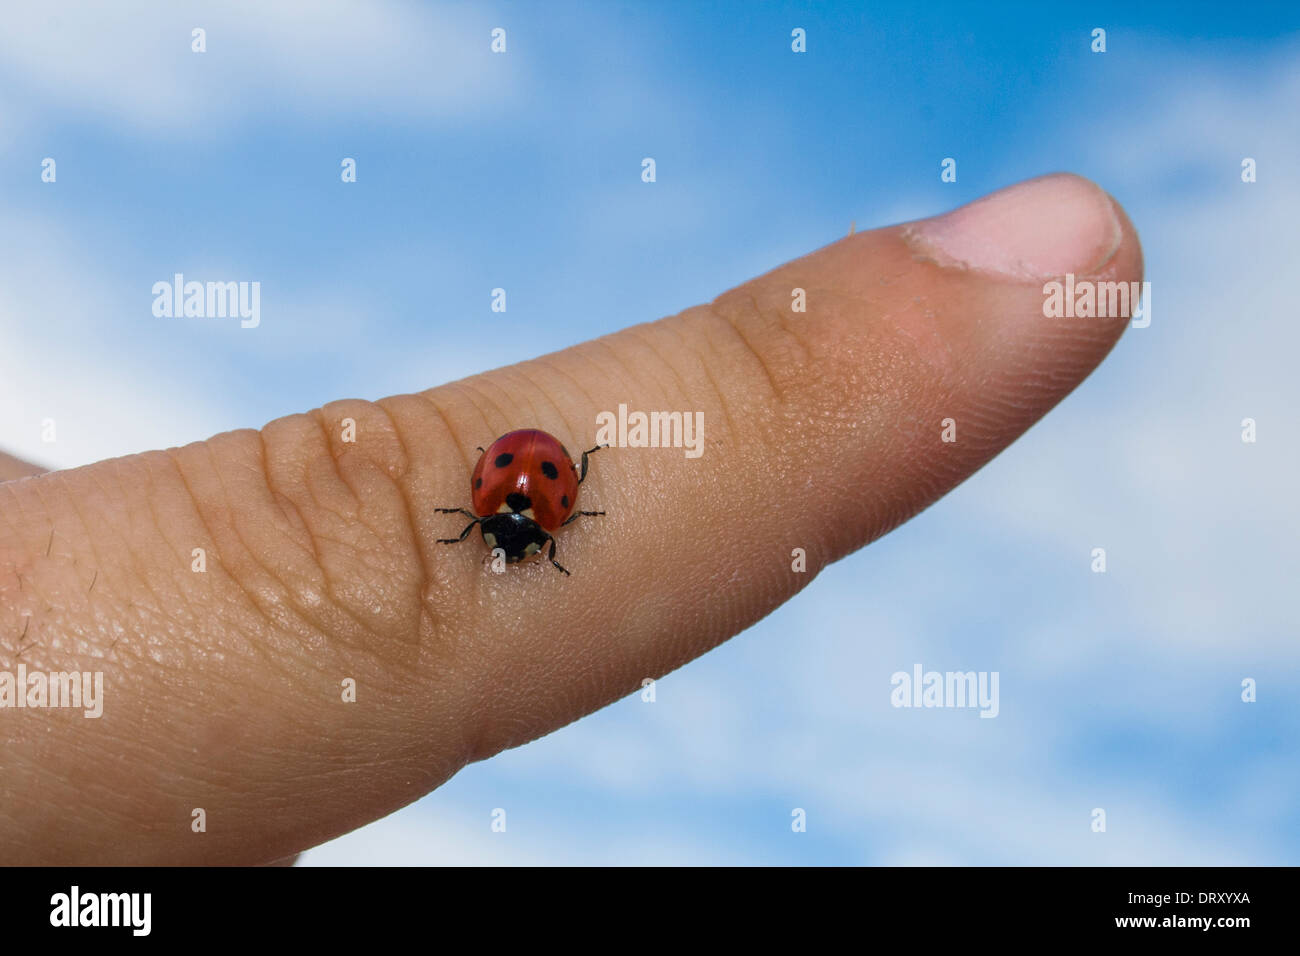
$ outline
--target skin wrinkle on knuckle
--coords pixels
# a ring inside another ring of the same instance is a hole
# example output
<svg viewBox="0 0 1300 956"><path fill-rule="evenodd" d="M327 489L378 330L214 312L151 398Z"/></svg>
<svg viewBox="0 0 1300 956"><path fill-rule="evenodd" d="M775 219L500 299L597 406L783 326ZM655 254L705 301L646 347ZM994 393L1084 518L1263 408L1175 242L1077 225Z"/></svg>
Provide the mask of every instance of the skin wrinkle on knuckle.
<svg viewBox="0 0 1300 956"><path fill-rule="evenodd" d="M599 349L616 368L616 373L613 377L617 383L614 389L615 394L625 394L631 392L639 392L642 386L641 377L626 360L618 346L621 340L619 335L602 337L587 344Z"/></svg>
<svg viewBox="0 0 1300 956"><path fill-rule="evenodd" d="M307 567L292 591L299 610L316 619L330 638L378 652L387 646L413 643L418 634L424 573L403 482L408 466L405 449L389 412L376 403L350 400L331 404L315 412L279 420L264 428L266 483L272 494L290 503L304 525L314 556L315 568ZM346 442L333 431L347 418L355 422L355 441Z"/></svg>
<svg viewBox="0 0 1300 956"><path fill-rule="evenodd" d="M385 416L401 451L403 463L400 474L394 477L405 513L409 535L416 559L419 563L420 574L416 584L416 599L420 623L420 633L425 633L429 612L424 600L424 595L433 577L428 557L420 539L420 525L416 503L413 498L409 480L412 463L411 451L403 438L396 412L381 401L375 405Z"/></svg>
<svg viewBox="0 0 1300 956"><path fill-rule="evenodd" d="M807 425L836 390L823 387L824 372L814 361L815 351L802 334L795 332L779 309L763 309L755 295L743 286L704 305L685 311L672 329L699 359L702 372L716 396L730 442L756 442L771 455L782 456L790 450L790 431ZM748 400L737 409L727 396L743 396Z"/></svg>
<svg viewBox="0 0 1300 956"><path fill-rule="evenodd" d="M711 444L730 448L741 433L737 426L727 399L727 394L713 369L726 369L721 360L721 354L709 337L699 318L700 312L708 308L704 306L694 306L652 325L652 331L666 330L676 338L681 354L693 357L702 382L720 415L724 439L717 439L712 424L708 425ZM692 391L682 395L686 404L703 404L701 397Z"/></svg>
<svg viewBox="0 0 1300 956"><path fill-rule="evenodd" d="M492 375L487 372L457 381L451 386L463 391L467 405L474 409L478 416L484 423L483 437L499 435L510 427L518 414L517 406L514 402L508 407L498 403L496 393L500 391L496 386ZM471 453L469 449L476 448L481 442L477 441L472 444L467 443L466 454L471 466L478 452Z"/></svg>
<svg viewBox="0 0 1300 956"><path fill-rule="evenodd" d="M700 335L713 360L709 362L710 376L715 376L733 440L756 443L777 454L785 445L789 423L803 407L807 392L798 368L783 364L791 355L787 334L760 313L754 299L748 293L722 297L701 308L702 326ZM730 395L745 396L740 415L726 398Z"/></svg>
<svg viewBox="0 0 1300 956"><path fill-rule="evenodd" d="M594 409L598 404L589 390L585 387L580 379L569 372L564 362L558 361L552 356L545 356L533 360L540 368L565 380L572 394L580 395L581 403L575 402L575 405L581 404L588 409Z"/></svg>
<svg viewBox="0 0 1300 956"><path fill-rule="evenodd" d="M711 493L697 488L690 498L714 498L743 492L744 478L739 488L735 483L744 473L763 474L763 468L746 469L746 453L760 459L772 449L748 449L749 439L756 437L753 429L740 430L731 420L725 395L753 393L753 383L774 397L772 370L764 366L755 350L765 347L762 339L743 336L725 316L711 315L709 306L699 306L644 328L636 327L640 347L649 349L671 374L659 376L664 389L680 388L687 402L701 400L699 389L706 388L724 416L723 444L736 446L720 474L709 473L701 478L712 489ZM709 606L710 621L717 616L744 621L756 618L767 611L752 600L731 596L727 587L734 569L720 570L705 561L695 561L696 571L701 580L716 581L719 598ZM679 537L679 548L689 554L708 554L707 535L692 541L690 526ZM630 367L618 345L601 340L601 344L624 370ZM694 642L684 641L674 660L685 661L701 651ZM709 630L711 646L730 632L730 625L714 623ZM730 362L728 352L741 348L752 360L742 363ZM665 476L666 486L681 489L680 479ZM669 337L662 351L652 346L660 335ZM794 353L801 363L805 350L801 343ZM727 334L714 334L720 323L726 323ZM812 559L815 568L826 562L819 554ZM779 442L780 435L769 435L770 441ZM774 568L769 571L774 580L779 572ZM657 615L657 609L651 609L651 619Z"/></svg>
<svg viewBox="0 0 1300 956"><path fill-rule="evenodd" d="M747 338L725 317L713 313L709 306L698 306L677 315L597 341L603 353L627 376L633 368L646 375L649 369L671 405L681 402L721 413L722 426L712 428L711 443L730 448L723 472L693 473L688 498L716 500L745 492L751 479L741 476L763 474L765 469L746 466L747 461L759 465L781 447L783 436L774 430L753 428L756 419L772 420L778 417L776 408L746 408L743 431L727 404L726 394L751 394L757 389L771 406L777 405L770 371L754 351L764 347L763 337ZM674 469L655 478L662 469L649 458L650 471L638 474L641 481L656 487L677 488L679 492L654 507L642 502L642 518L659 508L678 509L682 475ZM690 526L678 533L676 550L692 554L709 553L704 541L692 541ZM753 616L748 606L723 611L739 620ZM729 354L739 350L748 358L736 363ZM704 563L697 569L706 576L716 570ZM654 358L635 361L638 351ZM730 569L719 577L720 588L730 574ZM752 447L755 438L762 438L757 448ZM800 344L797 355L805 354ZM666 553L662 560L674 560Z"/></svg>
<svg viewBox="0 0 1300 956"><path fill-rule="evenodd" d="M200 528L206 537L207 549L216 560L207 573L216 573L218 581L227 581L241 597L243 606L272 628L283 628L288 624L270 603L264 589L257 592L248 568L249 561L257 563L256 557L249 549L234 520L228 491L218 472L217 463L212 459L210 443L165 451L174 468L185 494L191 503ZM233 596L227 587L212 596L216 607L224 611L223 618L239 611L231 600ZM247 441L250 432L237 432L222 436L230 442ZM210 476L215 477L216 488L200 492L200 482ZM203 467L186 462L191 456L204 458ZM269 649L258 651L268 657L272 656ZM265 565L257 564L258 570L265 574ZM253 642L253 649L261 648L261 642Z"/></svg>
<svg viewBox="0 0 1300 956"><path fill-rule="evenodd" d="M538 422L538 414L530 389L519 387L517 366L506 366L481 376L476 376L479 393L489 400L507 423L518 421L521 417L531 422ZM499 402L488 394L490 391L504 397L510 406L509 411Z"/></svg>
<svg viewBox="0 0 1300 956"><path fill-rule="evenodd" d="M621 401L627 401L634 407L648 404L652 407L673 408L675 403L669 383L661 376L654 373L645 358L648 353L660 362L659 357L646 341L659 327L659 323L646 326L637 326L602 339L602 353L616 368L615 387L614 391ZM611 401L610 406L618 404Z"/></svg>
<svg viewBox="0 0 1300 956"><path fill-rule="evenodd" d="M184 535L190 528L199 531L191 538L208 551L213 559L200 586L191 568L191 555L181 552L174 572L185 580L177 589L185 603L193 612L191 627L176 626L179 635L187 639L180 644L198 644L189 653L209 654L219 645L218 653L268 666L275 660L264 642L268 620L254 596L245 589L239 577L231 573L220 560L217 530L207 510L201 507L180 459L180 450L145 454L152 467L155 462L174 477L174 488L188 504L176 518L177 534ZM129 609L138 631L145 631L164 619L163 605L156 603L151 607L138 600L138 595L130 600ZM204 645L211 620L220 621L221 635L219 643ZM169 490L166 484L158 484L163 495ZM157 659L148 661L156 674ZM145 663L137 651L137 663ZM127 654L135 651L135 647L127 647Z"/></svg>
<svg viewBox="0 0 1300 956"><path fill-rule="evenodd" d="M529 360L507 370L528 387L522 390L525 395L540 395L552 410L554 419L562 423L564 432L580 436L574 429L566 409L573 406L575 402L562 400L560 396L551 394L556 387L552 380L544 375L537 375L534 371L546 372L545 365L539 365L535 360ZM541 416L534 407L531 421L535 424L545 423L548 419Z"/></svg>
<svg viewBox="0 0 1300 956"><path fill-rule="evenodd" d="M469 449L474 445L467 445L466 441L455 424L451 415L439 397L441 389L436 389L416 393L432 410L440 427L445 431L447 437L460 454L465 473L469 474L473 467L474 460L469 453ZM453 386L443 386L444 389Z"/></svg>
<svg viewBox="0 0 1300 956"><path fill-rule="evenodd" d="M318 565L303 529L293 521L283 499L277 499L267 463L275 448L264 444L262 433L249 431L216 436L222 447L214 458L212 443L169 453L197 523L205 532L208 561L205 598L217 618L200 629L216 639L208 652L231 653L257 664L266 681L287 680L310 659L314 649L326 642L336 644L356 627L340 617L342 612L304 600L303 590L320 585L326 571ZM297 501L292 507L310 507L309 502Z"/></svg>
<svg viewBox="0 0 1300 956"><path fill-rule="evenodd" d="M872 539L900 522L905 512L885 483L870 480L879 466L867 450L888 445L891 432L912 421L928 403L915 401L921 396L895 394L888 382L908 381L917 362L908 343L885 315L855 292L826 289L816 293L820 311L791 318L781 305L763 309L761 302L780 302L773 290L796 286L818 289L812 277L775 276L763 279L764 286L734 290L711 303L709 310L751 357L747 380L766 386L767 412L746 436L767 445L771 488L786 488L781 498L807 496L805 462L815 458L838 463L836 471L822 476L829 513L861 514L861 522L829 522L817 515L805 524L809 558L822 566L861 546L864 531ZM848 502L857 502L858 508L846 510Z"/></svg>
<svg viewBox="0 0 1300 956"><path fill-rule="evenodd" d="M350 408L355 414L341 416L356 420L359 415L372 411L378 413L381 437L391 436L391 446L376 455L370 442L358 443L350 449L342 446L341 435L336 443L332 433L325 427L326 413L324 407L315 413L334 459L340 467L340 476L347 482L348 476L342 465L343 456L354 452L367 455L377 468L377 475L390 478L405 520L388 529L374 529L381 539L387 531L395 538L408 542L411 555L418 564L419 574L414 583L414 606L422 616L425 612L421 598L431 576L424 552L417 539L416 505L411 496L408 481L412 465L411 454L394 413L381 401L357 406L355 402L333 403L325 408L334 409L341 405L347 406L339 410L346 413ZM351 486L354 495L361 497L367 491Z"/></svg>
<svg viewBox="0 0 1300 956"><path fill-rule="evenodd" d="M710 369L714 355L711 348L699 335L694 333L685 318L685 312L659 323L655 327L674 337L682 354L691 356L694 360L694 367L697 371L722 418L726 441L713 443L727 446L737 434L735 424L731 419L722 388Z"/></svg>
<svg viewBox="0 0 1300 956"><path fill-rule="evenodd" d="M627 331L629 338L640 343L670 375L676 387L676 393L682 402L688 401L692 391L688 386L683 376L685 369L679 369L678 364L670 360L658 346L653 335L641 327L633 327ZM665 324L655 326L655 332L666 331L671 327ZM676 402L669 400L666 406L670 408L676 407Z"/></svg>
<svg viewBox="0 0 1300 956"><path fill-rule="evenodd" d="M812 366L809 348L796 332L784 307L762 305L757 295L767 296L767 288L756 289L752 282L715 299L707 306L710 312L724 320L762 371L770 390L773 402L779 405L798 400Z"/></svg>

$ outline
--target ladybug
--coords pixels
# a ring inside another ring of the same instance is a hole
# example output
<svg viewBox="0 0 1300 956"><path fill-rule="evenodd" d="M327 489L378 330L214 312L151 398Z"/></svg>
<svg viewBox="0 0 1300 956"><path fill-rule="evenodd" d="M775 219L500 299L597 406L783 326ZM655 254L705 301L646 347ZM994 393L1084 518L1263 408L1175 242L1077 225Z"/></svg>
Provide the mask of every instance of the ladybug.
<svg viewBox="0 0 1300 956"><path fill-rule="evenodd" d="M454 544L463 541L477 525L488 548L501 548L508 563L517 563L537 553L549 542L548 560L567 576L569 572L555 560L556 543L552 533L582 516L603 516L605 511L575 511L579 487L587 475L589 455L609 445L599 445L582 453L580 471L565 448L552 434L536 429L521 429L500 436L482 453L471 476L472 513L464 508L435 508L436 513L461 513L473 519L457 538L439 539L437 543Z"/></svg>

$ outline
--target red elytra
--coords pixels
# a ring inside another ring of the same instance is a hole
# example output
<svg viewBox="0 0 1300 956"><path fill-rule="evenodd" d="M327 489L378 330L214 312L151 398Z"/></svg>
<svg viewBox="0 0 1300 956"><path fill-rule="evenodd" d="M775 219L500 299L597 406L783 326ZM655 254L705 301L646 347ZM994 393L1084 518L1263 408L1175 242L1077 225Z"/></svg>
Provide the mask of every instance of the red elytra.
<svg viewBox="0 0 1300 956"><path fill-rule="evenodd" d="M476 515L483 517L507 511L522 513L548 532L556 531L572 514L576 506L579 488L579 477L567 449L552 434L536 429L522 429L507 433L492 443L479 459L471 479L472 508Z"/></svg>

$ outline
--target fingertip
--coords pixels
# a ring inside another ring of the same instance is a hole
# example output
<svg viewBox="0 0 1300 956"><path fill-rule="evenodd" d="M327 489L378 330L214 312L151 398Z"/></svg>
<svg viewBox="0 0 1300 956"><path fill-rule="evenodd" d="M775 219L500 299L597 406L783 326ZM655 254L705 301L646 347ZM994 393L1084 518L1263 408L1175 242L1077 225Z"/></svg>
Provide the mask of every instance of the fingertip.
<svg viewBox="0 0 1300 956"><path fill-rule="evenodd" d="M910 224L904 231L909 240L944 266L966 268L1020 281L1044 279L1068 273L1092 274L1105 267L1122 245L1124 233L1118 204L1094 182L1073 174L1057 173L1017 183L940 216Z"/></svg>

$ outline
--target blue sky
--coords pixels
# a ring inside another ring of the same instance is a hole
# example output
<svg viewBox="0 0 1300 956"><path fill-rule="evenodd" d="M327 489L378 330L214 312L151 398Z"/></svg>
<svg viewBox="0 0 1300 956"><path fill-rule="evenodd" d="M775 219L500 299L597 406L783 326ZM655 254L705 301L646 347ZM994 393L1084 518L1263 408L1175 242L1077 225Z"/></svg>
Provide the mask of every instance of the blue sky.
<svg viewBox="0 0 1300 956"><path fill-rule="evenodd" d="M824 573L805 593L745 634L660 682L654 705L632 697L538 742L472 767L417 805L304 856L304 863L1300 863L1300 655L1296 643L1297 425L1295 269L1300 186L1288 166L1300 152L1300 7L1204 10L1178 5L1011 6L994 12L941 3L889 11L848 4L229 4L28 4L6 12L0 70L0 447L58 467L184 442L338 399L412 391L685 308L848 232L941 212L1019 179L1065 169L1096 179L1124 204L1143 238L1154 313L1067 402L976 477L902 529ZM1000 671L1001 715L890 708L889 675L919 662L933 669ZM153 317L151 286L175 274L262 282L262 325ZM491 289L508 288L509 312L489 312ZM506 28L508 53L489 53L489 31ZM358 183L339 182L342 157L358 160ZM940 183L939 161L957 158L958 182ZM1090 550L1107 549L1107 574L1090 573ZM1242 678L1258 680L1259 702L1239 701ZM1091 808L1107 808L1107 833L1090 832ZM808 833L791 833L791 808L807 809ZM507 833L488 830L494 807L508 808ZM808 53L790 52L792 28L808 30ZM1259 442L1240 442L1242 418L1258 421ZM1245 156L1258 160L1259 182L1239 181ZM192 27L207 29L207 53L190 52ZM640 182L642 157L656 158L658 182ZM1107 53L1089 51L1092 28L1107 29ZM42 158L57 160L57 183L40 182ZM57 441L42 442L44 419L57 421Z"/></svg>

